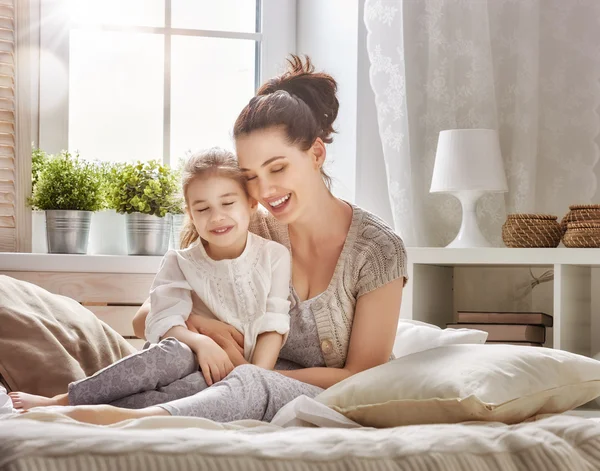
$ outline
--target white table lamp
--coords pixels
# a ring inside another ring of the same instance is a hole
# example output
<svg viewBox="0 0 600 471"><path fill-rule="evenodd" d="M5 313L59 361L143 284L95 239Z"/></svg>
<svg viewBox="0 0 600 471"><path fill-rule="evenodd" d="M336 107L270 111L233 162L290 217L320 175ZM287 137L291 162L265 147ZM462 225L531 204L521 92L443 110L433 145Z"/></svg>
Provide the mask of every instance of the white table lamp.
<svg viewBox="0 0 600 471"><path fill-rule="evenodd" d="M462 205L462 222L458 235L447 247L449 248L488 247L492 246L481 232L477 223L476 214L476 206L478 199L486 192L507 192L508 190L500 148L498 134L495 130L487 129L460 129L440 131L430 192L435 193L448 193L457 197Z"/></svg>

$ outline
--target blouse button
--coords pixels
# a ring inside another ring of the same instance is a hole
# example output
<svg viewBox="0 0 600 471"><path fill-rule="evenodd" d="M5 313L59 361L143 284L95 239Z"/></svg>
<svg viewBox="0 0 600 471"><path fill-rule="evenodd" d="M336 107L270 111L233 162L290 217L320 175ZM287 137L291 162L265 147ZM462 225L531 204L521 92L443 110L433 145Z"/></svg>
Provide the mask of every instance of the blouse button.
<svg viewBox="0 0 600 471"><path fill-rule="evenodd" d="M333 345L331 341L328 338L327 340L323 340L321 343L321 349L324 354L328 354L332 353L333 349Z"/></svg>

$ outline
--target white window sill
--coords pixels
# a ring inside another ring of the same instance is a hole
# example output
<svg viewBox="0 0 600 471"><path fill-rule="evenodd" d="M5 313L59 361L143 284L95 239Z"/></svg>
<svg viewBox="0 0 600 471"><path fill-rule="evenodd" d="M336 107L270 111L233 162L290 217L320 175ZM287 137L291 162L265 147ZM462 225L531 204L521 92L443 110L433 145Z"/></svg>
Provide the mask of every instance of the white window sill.
<svg viewBox="0 0 600 471"><path fill-rule="evenodd" d="M15 271L65 272L92 273L128 273L153 274L157 273L162 257L158 256L132 256L110 255L87 255L53 254L7 253L0 253L0 272Z"/></svg>
<svg viewBox="0 0 600 471"><path fill-rule="evenodd" d="M600 249L569 249L565 248L543 249L515 249L501 248L479 249L407 248L409 265L466 266L487 266L540 265L567 264L600 267ZM92 255L49 254L43 253L0 253L0 272L15 271L66 272L93 273L128 273L155 274L160 266L161 256Z"/></svg>

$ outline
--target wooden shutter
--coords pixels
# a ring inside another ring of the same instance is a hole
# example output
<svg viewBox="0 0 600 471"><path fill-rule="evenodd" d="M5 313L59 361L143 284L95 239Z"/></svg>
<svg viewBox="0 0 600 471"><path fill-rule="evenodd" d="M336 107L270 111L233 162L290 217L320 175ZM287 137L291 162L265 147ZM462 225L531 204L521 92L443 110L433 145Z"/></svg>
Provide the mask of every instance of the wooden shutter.
<svg viewBox="0 0 600 471"><path fill-rule="evenodd" d="M31 165L32 121L33 117L31 103L31 75L33 70L30 16L31 6L29 0L0 0L0 252L10 252L14 251L31 252L31 212L27 204L27 199L31 191Z"/></svg>
<svg viewBox="0 0 600 471"><path fill-rule="evenodd" d="M16 214L16 184L15 119L15 18L13 0L0 0L0 251L16 251L17 247Z"/></svg>

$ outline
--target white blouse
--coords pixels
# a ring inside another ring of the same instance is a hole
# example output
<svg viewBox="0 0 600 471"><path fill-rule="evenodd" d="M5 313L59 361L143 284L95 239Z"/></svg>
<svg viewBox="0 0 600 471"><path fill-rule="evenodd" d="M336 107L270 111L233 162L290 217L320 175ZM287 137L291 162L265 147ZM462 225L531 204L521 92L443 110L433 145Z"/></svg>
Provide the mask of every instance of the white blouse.
<svg viewBox="0 0 600 471"><path fill-rule="evenodd" d="M192 291L194 291L216 318L233 326L244 335L244 357L251 362L258 335L267 332L277 332L287 337L290 324L289 310L290 306L289 295L290 290L291 264L290 254L287 248L280 244L249 233L245 249L238 258L215 261L208 256L201 242L182 250L171 250L164 256L150 292L151 310L146 319L145 335L148 341L156 343L174 326L184 325L192 310Z"/></svg>

